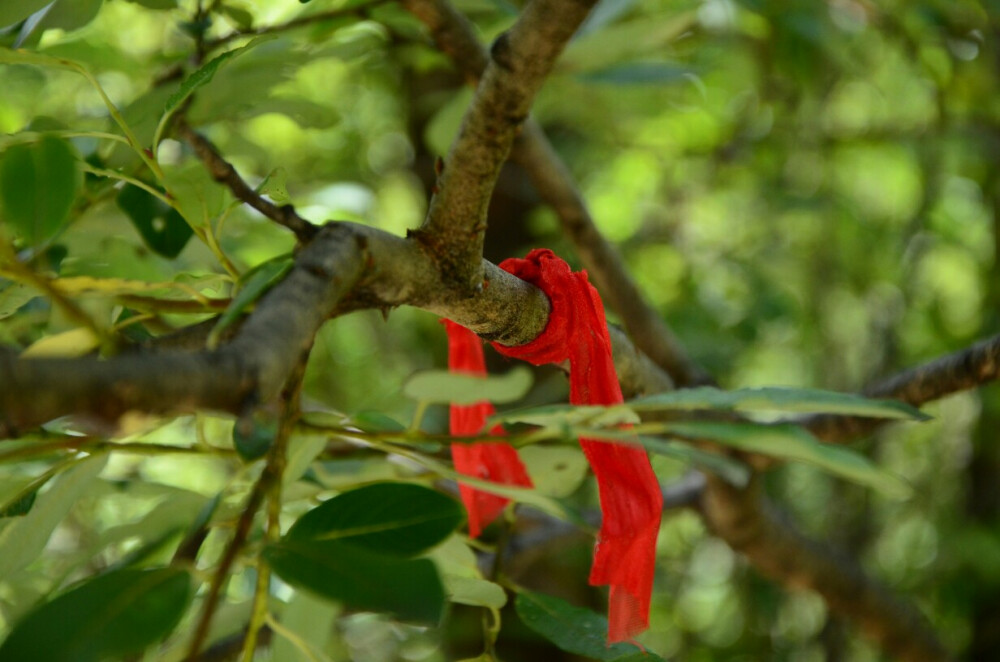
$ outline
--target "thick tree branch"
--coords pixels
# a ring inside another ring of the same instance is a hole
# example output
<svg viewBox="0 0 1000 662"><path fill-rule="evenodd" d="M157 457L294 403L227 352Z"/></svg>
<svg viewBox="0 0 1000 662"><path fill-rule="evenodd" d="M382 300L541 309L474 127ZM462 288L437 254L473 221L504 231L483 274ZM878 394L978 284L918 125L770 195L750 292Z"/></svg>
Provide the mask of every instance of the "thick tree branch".
<svg viewBox="0 0 1000 662"><path fill-rule="evenodd" d="M245 407L272 398L285 382L302 350L308 345L328 314L356 282L365 264L363 240L348 227L335 226L325 231L300 253L289 275L262 298L256 309L231 342L215 351L165 352L148 355L123 355L104 360L93 358L20 360L10 353L0 353L0 438L10 437L25 429L62 415L80 414L111 423L129 409L155 413L173 413L203 409L241 413Z"/></svg>
<svg viewBox="0 0 1000 662"><path fill-rule="evenodd" d="M183 117L177 119L176 130L179 135L189 142L214 180L226 186L237 198L255 209L266 217L291 230L301 242L306 242L314 238L319 228L297 214L292 205L275 205L253 190L239 175L231 164L223 158L210 142L191 128Z"/></svg>
<svg viewBox="0 0 1000 662"><path fill-rule="evenodd" d="M0 439L60 416L76 414L111 423L130 409L155 413L179 413L202 409L240 413L253 404L271 398L284 383L302 349L308 346L317 330L328 317L359 309L413 305L457 321L486 338L510 345L524 344L535 338L545 327L550 307L542 291L485 261L481 262L487 286L472 298L441 276L434 261L419 244L370 227L346 223L328 223L298 255L291 273L262 298L231 341L214 350L185 351L166 349L149 354L125 354L111 358L19 359L11 352L0 352ZM615 359L625 390L634 394L655 392L670 386L669 378L631 345L623 335L612 328Z"/></svg>
<svg viewBox="0 0 1000 662"><path fill-rule="evenodd" d="M700 504L703 518L711 531L744 555L764 575L790 588L810 589L819 593L832 611L853 621L889 655L896 659L915 662L947 661L950 657L923 616L913 605L894 596L890 590L866 575L856 561L833 551L827 543L820 543L804 536L774 511L760 494L760 486L756 481L746 490L740 490L710 475Z"/></svg>
<svg viewBox="0 0 1000 662"><path fill-rule="evenodd" d="M916 406L996 380L1000 375L1000 334L964 349L907 370L865 389L863 394L875 398L896 399ZM815 416L804 421L804 425L821 440L829 442L845 442L869 433L887 422L879 419L833 416Z"/></svg>
<svg viewBox="0 0 1000 662"><path fill-rule="evenodd" d="M601 235L567 168L546 138L540 126L529 118L513 146L511 158L527 171L541 197L555 212L567 237L571 240L581 260L610 309L617 313L636 346L670 375L678 386L710 384L715 381L688 356L668 326L645 299L629 274L617 249ZM427 26L437 46L450 57L467 79L478 80L483 74L489 60L470 23L445 0L403 0L404 6Z"/></svg>
<svg viewBox="0 0 1000 662"><path fill-rule="evenodd" d="M488 204L502 165L507 157L515 137L527 118L535 96L564 46L596 0L533 0L525 8L515 25L494 43L475 96L464 118L459 134L446 159L424 225L413 234L438 260L446 277L454 280L458 286L474 292L481 282L481 258L486 226Z"/></svg>

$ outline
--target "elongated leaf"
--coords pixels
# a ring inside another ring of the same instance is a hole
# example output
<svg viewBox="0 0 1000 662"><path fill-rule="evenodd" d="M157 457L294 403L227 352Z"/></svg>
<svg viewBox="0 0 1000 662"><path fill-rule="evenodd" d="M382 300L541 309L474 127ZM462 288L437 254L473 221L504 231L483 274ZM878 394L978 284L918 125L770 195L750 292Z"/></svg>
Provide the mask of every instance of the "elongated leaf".
<svg viewBox="0 0 1000 662"><path fill-rule="evenodd" d="M281 614L281 622L284 627L298 637L300 641L317 651L327 650L328 642L334 632L334 623L339 611L338 607L307 592L296 591ZM284 662L314 662L316 658L310 659L279 631L272 640L272 660Z"/></svg>
<svg viewBox="0 0 1000 662"><path fill-rule="evenodd" d="M574 606L556 597L524 591L517 595L515 606L518 616L530 628L565 651L597 660L608 661L639 653L643 651L633 644L619 643L609 646L607 640L608 622L606 618L592 611ZM645 659L651 662L662 661L661 657L647 652Z"/></svg>
<svg viewBox="0 0 1000 662"><path fill-rule="evenodd" d="M223 333L249 306L257 301L268 290L277 283L290 271L294 264L292 256L281 256L264 263L251 274L218 321L208 337L208 346L214 347Z"/></svg>
<svg viewBox="0 0 1000 662"><path fill-rule="evenodd" d="M875 400L853 394L811 389L797 389L768 387L725 391L709 387L701 387L657 394L630 401L628 405L636 411L719 409L742 411L766 411L808 413L822 413L880 418L926 420L930 417L911 406L897 400Z"/></svg>
<svg viewBox="0 0 1000 662"><path fill-rule="evenodd" d="M751 472L749 467L740 461L717 454L705 451L688 444L646 436L639 436L639 443L651 453L659 454L671 457L687 462L696 467L714 473L732 485L743 488L748 484Z"/></svg>
<svg viewBox="0 0 1000 662"><path fill-rule="evenodd" d="M146 244L150 248L157 253L171 259L177 256L186 245L193 234L193 230L180 213L146 190L127 183L117 197L116 204L128 217Z"/></svg>
<svg viewBox="0 0 1000 662"><path fill-rule="evenodd" d="M176 109L179 105L199 88L209 83L220 68L231 59L247 52L258 45L273 38L273 36L266 36L256 38L244 46L226 52L214 58L189 75L182 83L180 87L167 101L164 112L169 113Z"/></svg>
<svg viewBox="0 0 1000 662"><path fill-rule="evenodd" d="M35 143L10 145L0 156L0 200L2 204L2 219L19 236L31 245L37 245L52 237L65 223L82 181L82 177L74 150L68 141L51 136L45 136Z"/></svg>
<svg viewBox="0 0 1000 662"><path fill-rule="evenodd" d="M524 367L519 366L501 376L478 377L451 373L443 370L434 370L421 372L414 375L404 385L404 394L413 399L438 404L471 404L483 401L498 403L512 402L523 398L531 387L532 377L530 370Z"/></svg>
<svg viewBox="0 0 1000 662"><path fill-rule="evenodd" d="M58 58L43 54L24 50L16 50L0 47L0 64L25 64L49 68L79 70L79 65L69 60ZM6 7L6 2L0 5L0 7Z"/></svg>
<svg viewBox="0 0 1000 662"><path fill-rule="evenodd" d="M689 439L704 439L747 451L784 459L811 463L846 479L878 490L891 497L898 498L907 498L912 491L908 484L899 477L880 468L864 456L845 447L822 443L801 427L791 424L764 425L760 424L699 421L666 423L658 427L660 431Z"/></svg>
<svg viewBox="0 0 1000 662"><path fill-rule="evenodd" d="M439 492L417 485L406 483L385 482L373 484L343 493L325 502L299 518L285 537L291 541L321 540L326 541L340 541L388 555L405 557L419 554L444 540L460 525L464 518L462 508L457 501Z"/></svg>
<svg viewBox="0 0 1000 662"><path fill-rule="evenodd" d="M444 590L433 562L427 559L406 559L380 554L369 549L338 541L310 540L293 540L286 538L265 548L264 557L277 575L292 586L341 603L354 609L387 613L402 620L435 625L441 620L445 602Z"/></svg>
<svg viewBox="0 0 1000 662"><path fill-rule="evenodd" d="M94 662L112 657L116 658L138 652L171 632L185 611L191 596L191 582L187 572L177 568L123 569L86 581L30 613L18 623L0 648L0 658L6 662Z"/></svg>
<svg viewBox="0 0 1000 662"><path fill-rule="evenodd" d="M473 606L501 609L507 602L506 593L500 585L481 578L465 577L447 574L442 576L447 599L451 602Z"/></svg>
<svg viewBox="0 0 1000 662"><path fill-rule="evenodd" d="M10 577L39 557L56 527L66 516L76 502L92 484L107 462L107 455L85 460L58 478L46 492L39 496L30 512L25 516L13 521L0 532L0 577Z"/></svg>
<svg viewBox="0 0 1000 662"><path fill-rule="evenodd" d="M272 446L278 432L279 422L276 417L261 413L259 413L248 419L239 419L233 427L232 435L234 447L243 460L249 462L256 460L264 456Z"/></svg>
<svg viewBox="0 0 1000 662"><path fill-rule="evenodd" d="M585 425L594 427L601 426L613 427L624 424L636 424L641 422L640 417L625 404L608 406L578 406L566 404L562 404L511 410L499 413L490 418L488 425L499 423L521 423L545 427L550 426Z"/></svg>
<svg viewBox="0 0 1000 662"><path fill-rule="evenodd" d="M50 4L53 0L4 0L0 5L0 28L12 25L21 21Z"/></svg>
<svg viewBox="0 0 1000 662"><path fill-rule="evenodd" d="M552 446L531 445L519 449L519 455L531 478L534 488L541 493L557 498L567 497L577 489L586 477L589 465L580 448L566 445Z"/></svg>

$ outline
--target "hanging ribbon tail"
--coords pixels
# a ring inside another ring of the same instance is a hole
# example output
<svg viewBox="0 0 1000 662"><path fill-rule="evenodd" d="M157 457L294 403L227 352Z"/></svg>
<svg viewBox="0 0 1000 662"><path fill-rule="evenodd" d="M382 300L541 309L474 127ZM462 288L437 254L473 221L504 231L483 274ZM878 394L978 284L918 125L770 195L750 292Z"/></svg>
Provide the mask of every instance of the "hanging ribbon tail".
<svg viewBox="0 0 1000 662"><path fill-rule="evenodd" d="M506 485L531 487L532 483L515 449L508 444L500 442L478 442L467 444L456 442L451 445L452 458L456 471L464 475ZM486 377L482 342L473 332L449 320L442 320L447 332L449 345L449 369L454 373ZM459 482L460 495L468 514L470 536L474 538L497 517L508 503L509 499L474 488ZM450 435L455 436L475 436L483 430L487 420L496 411L488 401L468 405L450 405ZM504 435L504 430L500 425L490 430L491 435Z"/></svg>
<svg viewBox="0 0 1000 662"><path fill-rule="evenodd" d="M659 484L644 450L639 447L581 438L581 445L597 479L602 512L602 524L598 537L590 578L591 585L610 585L609 606L609 642L627 641L647 628L655 561L655 545L661 521L662 499ZM523 259L509 259L498 265L518 277L534 284L547 294L552 308L546 329L531 343L515 347L492 344L502 354L538 365L570 360L570 403L607 405L622 403L623 399L614 366L603 306L597 292L590 284L585 272L572 272L568 265L548 249L534 249Z"/></svg>

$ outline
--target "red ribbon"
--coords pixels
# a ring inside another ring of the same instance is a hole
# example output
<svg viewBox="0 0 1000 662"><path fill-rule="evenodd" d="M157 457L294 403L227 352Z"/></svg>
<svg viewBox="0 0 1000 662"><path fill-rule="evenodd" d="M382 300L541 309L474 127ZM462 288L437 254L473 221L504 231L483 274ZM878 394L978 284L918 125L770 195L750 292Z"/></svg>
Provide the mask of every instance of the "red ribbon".
<svg viewBox="0 0 1000 662"><path fill-rule="evenodd" d="M648 628L648 617L655 561L655 544L661 520L662 498L659 485L645 452L638 447L581 438L581 446L597 478L603 516L590 577L591 585L609 585L609 642L625 641ZM570 364L570 403L608 405L624 402L614 367L603 306L597 291L590 285L585 272L572 272L567 264L548 249L534 249L526 258L505 260L500 267L540 288L549 298L552 310L545 330L532 342L515 348L492 343L499 353L538 365L568 360ZM495 460L478 459L475 468L485 469L490 480L497 480L508 465L511 447L504 445ZM494 464L498 467L498 475L489 475Z"/></svg>
<svg viewBox="0 0 1000 662"><path fill-rule="evenodd" d="M503 442L476 442L471 444L455 443L451 445L452 457L456 471L465 475L508 485L531 487L532 483L514 448ZM452 372L481 376L486 374L482 342L473 332L449 320L443 320L449 338L449 368ZM477 537L486 526L496 518L507 504L509 499L473 488L459 482L460 495L468 514L470 536ZM481 432L487 420L494 412L493 406L486 401L469 405L452 405L450 409L450 433L454 436L473 436ZM493 435L504 435L502 426L496 426L489 431Z"/></svg>

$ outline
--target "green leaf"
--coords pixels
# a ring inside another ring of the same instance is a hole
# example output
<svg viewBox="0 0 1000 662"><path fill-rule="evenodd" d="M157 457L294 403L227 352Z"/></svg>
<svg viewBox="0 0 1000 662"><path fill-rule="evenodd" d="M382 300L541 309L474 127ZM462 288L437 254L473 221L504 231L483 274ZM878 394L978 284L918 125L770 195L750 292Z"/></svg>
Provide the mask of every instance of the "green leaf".
<svg viewBox="0 0 1000 662"><path fill-rule="evenodd" d="M265 456L272 446L277 434L279 423L274 417L256 415L251 418L238 420L233 429L232 435L234 446L237 452L244 461L251 462Z"/></svg>
<svg viewBox="0 0 1000 662"><path fill-rule="evenodd" d="M579 447L530 445L519 449L519 455L527 470L535 489L541 493L556 498L565 498L577 489L586 477L589 465Z"/></svg>
<svg viewBox="0 0 1000 662"><path fill-rule="evenodd" d="M506 593L500 585L481 578L468 577L444 574L442 577L447 598L450 602L472 606L500 609L506 605L507 599Z"/></svg>
<svg viewBox="0 0 1000 662"><path fill-rule="evenodd" d="M335 623L339 609L307 592L295 591L287 605L281 612L281 624L301 641L317 651L327 651L329 641L335 630ZM278 631L272 639L270 659L283 662L315 662L315 657L311 660L295 644Z"/></svg>
<svg viewBox="0 0 1000 662"><path fill-rule="evenodd" d="M388 555L405 557L419 554L445 540L464 520L463 508L454 499L432 489L409 483L382 482L366 486L343 493L325 502L299 518L287 533L286 539L292 541L314 540L347 542L355 546Z"/></svg>
<svg viewBox="0 0 1000 662"><path fill-rule="evenodd" d="M290 197L287 190L287 184L288 171L283 167L278 167L271 171L257 189L260 194L268 196L275 204L282 205L286 204L290 202Z"/></svg>
<svg viewBox="0 0 1000 662"><path fill-rule="evenodd" d="M407 429L403 424L380 412L374 411L362 411L350 417L350 423L355 426L364 431L371 432L403 432Z"/></svg>
<svg viewBox="0 0 1000 662"><path fill-rule="evenodd" d="M457 535L453 535L443 543L435 548L430 556L437 566L440 573L448 600L455 603L499 609L506 605L507 597L502 587L483 578L478 566L477 558L467 543Z"/></svg>
<svg viewBox="0 0 1000 662"><path fill-rule="evenodd" d="M147 246L158 254L171 259L176 257L184 248L193 234L193 230L181 214L157 197L145 190L127 183L117 197L116 204L128 217L143 239Z"/></svg>
<svg viewBox="0 0 1000 662"><path fill-rule="evenodd" d="M9 146L0 157L0 199L3 213L2 220L11 226L15 233L32 246L36 246L55 235L65 224L82 182L82 178L75 152L68 141L51 136L44 136L37 142Z"/></svg>
<svg viewBox="0 0 1000 662"><path fill-rule="evenodd" d="M222 13L236 24L242 30L251 29L253 22L253 17L251 13L245 9L226 4L222 4L219 9Z"/></svg>
<svg viewBox="0 0 1000 662"><path fill-rule="evenodd" d="M598 660L611 660L643 652L634 644L618 643L609 646L607 642L608 622L606 618L590 610L573 606L557 597L525 591L517 595L515 606L518 616L527 626L553 643L561 650ZM661 657L647 652L645 658L649 662L662 661Z"/></svg>
<svg viewBox="0 0 1000 662"><path fill-rule="evenodd" d="M734 459L699 449L689 444L646 436L639 436L639 442L648 452L676 458L704 470L714 473L732 485L742 488L749 483L751 472L749 467L744 463Z"/></svg>
<svg viewBox="0 0 1000 662"><path fill-rule="evenodd" d="M39 296L38 291L23 284L8 281L0 290L0 320L9 317L30 301Z"/></svg>
<svg viewBox="0 0 1000 662"><path fill-rule="evenodd" d="M621 85L630 84L662 85L668 83L674 83L686 80L692 73L690 69L670 63L662 62L637 62L617 65L579 75L580 79L589 82Z"/></svg>
<svg viewBox="0 0 1000 662"><path fill-rule="evenodd" d="M127 0L127 1L144 7L149 9L158 10L169 10L177 7L177 0Z"/></svg>
<svg viewBox="0 0 1000 662"><path fill-rule="evenodd" d="M182 83L179 89L168 98L164 111L167 115L175 110L179 105L199 88L209 83L220 68L231 59L247 52L251 49L264 42L274 38L273 36L265 36L256 38L244 46L225 52L214 58L189 75Z"/></svg>
<svg viewBox="0 0 1000 662"><path fill-rule="evenodd" d="M58 0L39 23L37 28L42 30L55 28L69 31L77 29L86 25L96 18L103 4L103 0Z"/></svg>
<svg viewBox="0 0 1000 662"><path fill-rule="evenodd" d="M170 633L180 620L191 598L191 582L187 571L176 568L126 569L114 571L84 582L31 612L18 623L0 648L0 658L7 662L90 662L137 653Z"/></svg>
<svg viewBox="0 0 1000 662"><path fill-rule="evenodd" d="M6 27L22 21L51 3L52 0L4 0L0 5L0 27Z"/></svg>
<svg viewBox="0 0 1000 662"><path fill-rule="evenodd" d="M700 439L712 441L743 450L788 460L811 463L845 479L873 488L893 498L908 498L913 491L903 479L880 468L864 456L845 447L822 443L801 427L791 424L766 424L702 421L665 423L660 428L662 432L689 439Z"/></svg>
<svg viewBox="0 0 1000 662"><path fill-rule="evenodd" d="M928 420L930 417L912 406L896 400L876 400L853 394L811 389L800 389L767 387L726 391L708 387L701 387L656 394L630 401L628 405L636 411L659 411L712 409L717 410L793 412L800 413L820 413L894 419Z"/></svg>
<svg viewBox="0 0 1000 662"><path fill-rule="evenodd" d="M523 398L530 388L533 380L531 372L527 367L519 366L501 376L478 377L469 375L454 374L444 370L433 370L416 373L403 386L404 394L413 399L438 404L456 404L463 405L486 401L497 403L512 402Z"/></svg>
<svg viewBox="0 0 1000 662"><path fill-rule="evenodd" d="M5 506L0 512L0 518L23 516L29 513L37 498L37 489L31 491Z"/></svg>
<svg viewBox="0 0 1000 662"><path fill-rule="evenodd" d="M107 455L84 460L58 478L47 491L39 496L30 513L13 521L0 531L0 577L10 577L40 557L53 531L90 487L107 462Z"/></svg>
<svg viewBox="0 0 1000 662"><path fill-rule="evenodd" d="M74 71L80 71L80 65L70 61L35 52L23 50L16 50L0 47L0 64L24 64L38 66L46 68L67 69ZM0 7L6 8L7 4L2 4ZM0 9L0 15L2 15L4 9Z"/></svg>
<svg viewBox="0 0 1000 662"><path fill-rule="evenodd" d="M208 346L213 348L217 345L222 334L231 324L237 320L250 305L254 303L272 287L283 279L286 274L290 271L294 264L292 256L288 255L283 255L263 263L253 271L244 276L245 281L238 293L232 300L210 333L208 339Z"/></svg>
<svg viewBox="0 0 1000 662"><path fill-rule="evenodd" d="M577 425L616 427L625 424L637 424L641 422L640 417L626 404L607 406L581 406L565 404L559 404L511 410L499 413L491 417L487 425L499 423L521 423L543 427Z"/></svg>
<svg viewBox="0 0 1000 662"><path fill-rule="evenodd" d="M436 625L442 617L445 601L444 590L433 562L427 559L403 559L382 554L344 542L323 540L294 540L288 536L264 549L264 558L278 576L294 587L341 603L352 609L387 613L401 620Z"/></svg>

